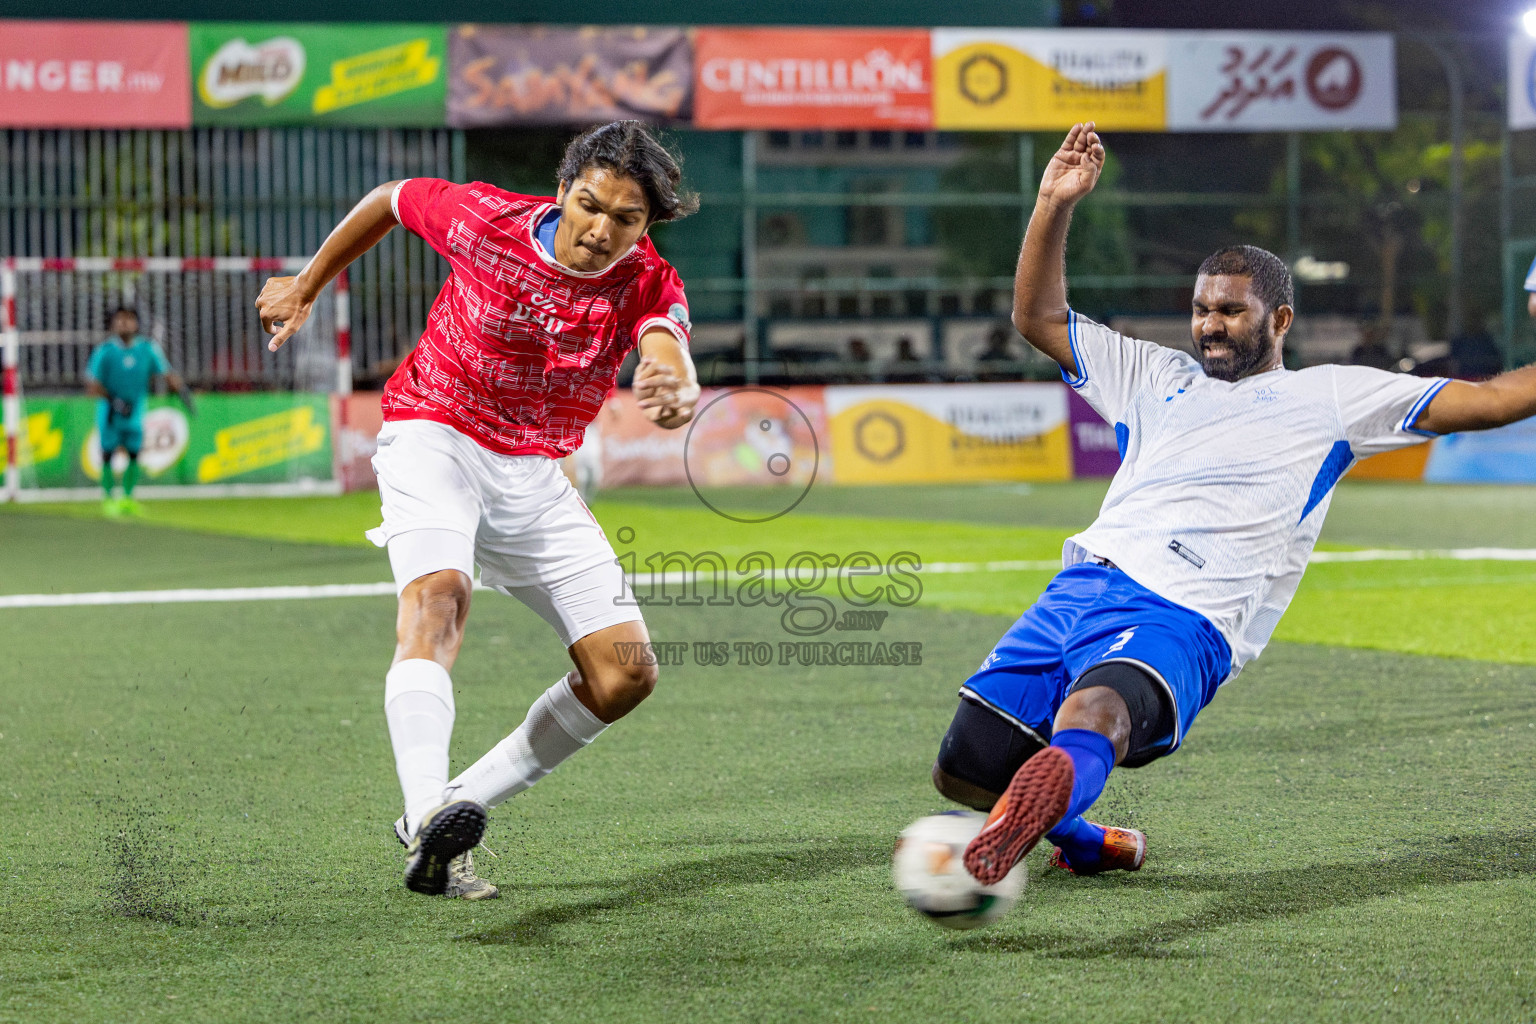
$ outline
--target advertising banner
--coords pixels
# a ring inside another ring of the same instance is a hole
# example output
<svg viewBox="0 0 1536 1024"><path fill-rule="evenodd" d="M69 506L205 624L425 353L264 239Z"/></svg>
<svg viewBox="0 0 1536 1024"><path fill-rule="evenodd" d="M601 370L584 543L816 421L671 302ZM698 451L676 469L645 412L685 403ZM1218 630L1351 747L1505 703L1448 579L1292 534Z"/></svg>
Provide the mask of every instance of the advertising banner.
<svg viewBox="0 0 1536 1024"><path fill-rule="evenodd" d="M901 483L1070 479L1072 472L1066 387L1058 383L1003 383L991 384L884 386L830 386L824 395L830 424L832 455L837 483Z"/></svg>
<svg viewBox="0 0 1536 1024"><path fill-rule="evenodd" d="M1170 33L1168 127L1174 131L1296 131L1349 129L1390 130L1397 125L1396 75L1393 37L1389 34L1290 32L1203 32Z"/></svg>
<svg viewBox="0 0 1536 1024"><path fill-rule="evenodd" d="M401 126L439 126L444 123L447 68L445 26L425 24L302 24L221 22L190 25L190 48L194 86L193 122L198 125L250 126L307 124L378 127Z"/></svg>
<svg viewBox="0 0 1536 1024"><path fill-rule="evenodd" d="M665 123L686 121L691 115L693 53L687 29L671 27L579 27L465 24L453 27L449 39L450 80L447 115L450 126L464 128L512 125L582 125L621 119L636 119Z"/></svg>
<svg viewBox="0 0 1536 1024"><path fill-rule="evenodd" d="M1446 435L1433 440L1423 478L1430 483L1485 483L1536 484L1536 417L1493 430Z"/></svg>
<svg viewBox="0 0 1536 1024"><path fill-rule="evenodd" d="M332 460L329 397L315 393L208 394L198 399L197 415L190 418L175 400L152 399L145 413L144 442L140 462L145 484L268 483L332 479ZM101 477L101 453L96 421L97 400L83 397L27 400L19 462L28 485L43 488L78 487L95 483Z"/></svg>
<svg viewBox="0 0 1536 1024"><path fill-rule="evenodd" d="M0 20L0 127L103 128L185 128L191 125L190 75L188 68L188 32L186 24L146 22L57 22Z"/></svg>
<svg viewBox="0 0 1536 1024"><path fill-rule="evenodd" d="M928 129L933 121L930 34L923 30L827 29L700 29L695 36L695 124L702 129L780 129L813 128L874 129Z"/></svg>
<svg viewBox="0 0 1536 1024"><path fill-rule="evenodd" d="M1435 442L1432 441L1367 457L1355 463L1346 476L1351 479L1394 480L1403 481L1422 481L1426 465Z"/></svg>
<svg viewBox="0 0 1536 1024"><path fill-rule="evenodd" d="M693 424L675 431L660 430L643 415L629 390L621 390L605 404L579 456L600 458L602 487L687 485L691 480L695 486L786 485L802 488L813 481L827 483L833 479L823 387L703 389Z"/></svg>
<svg viewBox="0 0 1536 1024"><path fill-rule="evenodd" d="M383 424L380 392L357 392L352 394L333 398L334 420L333 429L336 477L344 492L375 489L378 483L371 462L377 450L377 436Z"/></svg>
<svg viewBox="0 0 1536 1024"><path fill-rule="evenodd" d="M1510 36L1508 47L1508 127L1513 130L1526 129L1536 127L1536 39L1523 31Z"/></svg>
<svg viewBox="0 0 1536 1024"><path fill-rule="evenodd" d="M1100 129L1158 131L1166 127L1167 34L1155 31L958 29L937 29L932 32L935 126L941 129L1060 130L1080 121L1095 120Z"/></svg>
<svg viewBox="0 0 1536 1024"><path fill-rule="evenodd" d="M1119 469L1122 459L1119 440L1115 428L1104 420L1075 390L1066 387L1071 435L1072 477L1077 478L1113 476Z"/></svg>

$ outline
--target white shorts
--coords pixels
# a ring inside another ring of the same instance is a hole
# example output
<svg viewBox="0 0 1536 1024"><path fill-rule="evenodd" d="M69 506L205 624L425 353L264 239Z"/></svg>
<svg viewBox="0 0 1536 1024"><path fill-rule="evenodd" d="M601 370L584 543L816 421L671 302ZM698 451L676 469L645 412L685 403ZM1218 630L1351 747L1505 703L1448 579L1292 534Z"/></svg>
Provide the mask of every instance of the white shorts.
<svg viewBox="0 0 1536 1024"><path fill-rule="evenodd" d="M383 524L366 535L375 545L388 548L398 593L415 578L452 568L472 577L478 563L482 582L522 601L553 626L567 648L586 635L613 625L643 619L610 543L556 461L543 456L506 456L492 452L448 426L427 419L385 422L372 463L379 482Z"/></svg>

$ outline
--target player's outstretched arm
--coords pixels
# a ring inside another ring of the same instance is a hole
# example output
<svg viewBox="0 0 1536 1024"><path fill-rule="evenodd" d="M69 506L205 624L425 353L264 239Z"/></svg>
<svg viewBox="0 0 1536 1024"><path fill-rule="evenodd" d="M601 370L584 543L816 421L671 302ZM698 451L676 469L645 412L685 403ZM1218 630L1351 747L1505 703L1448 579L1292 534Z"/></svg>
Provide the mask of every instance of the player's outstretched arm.
<svg viewBox="0 0 1536 1024"><path fill-rule="evenodd" d="M1092 122L1074 125L1046 168L1021 251L1015 279L1013 322L1018 331L1036 348L1076 376L1079 371L1072 354L1068 326L1069 311L1065 272L1065 249L1072 210L1094 187L1104 166L1105 150Z"/></svg>
<svg viewBox="0 0 1536 1024"><path fill-rule="evenodd" d="M268 350L275 352L295 333L308 317L318 295L340 272L379 241L398 223L392 208L392 196L398 182L391 181L378 186L360 201L327 238L317 253L297 276L269 278L255 304L265 333L272 335Z"/></svg>
<svg viewBox="0 0 1536 1024"><path fill-rule="evenodd" d="M654 327L643 334L640 343L641 360L635 374L632 386L640 408L651 421L666 429L675 429L691 421L700 393L694 366L687 350L668 330Z"/></svg>
<svg viewBox="0 0 1536 1024"><path fill-rule="evenodd" d="M1536 363L1498 376L1484 382L1449 381L1435 396L1415 423L1416 427L1438 434L1488 429L1508 424L1536 415Z"/></svg>

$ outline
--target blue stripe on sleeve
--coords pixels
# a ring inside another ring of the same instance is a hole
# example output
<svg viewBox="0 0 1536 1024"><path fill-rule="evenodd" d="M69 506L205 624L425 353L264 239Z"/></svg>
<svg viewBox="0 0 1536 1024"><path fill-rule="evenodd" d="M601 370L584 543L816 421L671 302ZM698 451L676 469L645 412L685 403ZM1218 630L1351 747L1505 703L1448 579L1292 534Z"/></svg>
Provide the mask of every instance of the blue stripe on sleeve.
<svg viewBox="0 0 1536 1024"><path fill-rule="evenodd" d="M1400 430L1431 438L1440 436L1434 432L1417 428L1415 424L1436 394L1449 383L1449 379L1443 378L1437 381L1428 388L1411 409L1400 425Z"/></svg>
<svg viewBox="0 0 1536 1024"><path fill-rule="evenodd" d="M1077 314L1069 309L1068 327L1069 331L1069 343L1073 361L1078 371L1076 376L1069 374L1066 368L1062 367L1061 373L1063 380L1075 389L1081 387L1087 380L1082 359L1078 349L1076 328Z"/></svg>

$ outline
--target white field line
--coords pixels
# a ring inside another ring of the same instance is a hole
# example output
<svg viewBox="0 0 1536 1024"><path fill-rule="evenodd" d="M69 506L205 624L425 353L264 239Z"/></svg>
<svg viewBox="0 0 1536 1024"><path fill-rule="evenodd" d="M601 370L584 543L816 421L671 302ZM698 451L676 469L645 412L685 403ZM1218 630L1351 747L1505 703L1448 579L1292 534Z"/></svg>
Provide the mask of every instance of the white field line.
<svg viewBox="0 0 1536 1024"><path fill-rule="evenodd" d="M260 601L390 596L396 592L393 582L374 583L129 591L43 594L0 595L0 609L89 606ZM1313 551L1310 563L1431 560L1536 562L1536 549L1482 548L1455 549L1371 549L1351 551ZM921 574L956 574L1031 571L1054 571L1060 568L1060 560L1015 560L979 562L936 562L911 571ZM703 581L713 575L703 568L698 572L640 573L629 576L633 586L678 585L693 580ZM805 575L780 569L763 575L776 580L806 579ZM477 582L477 590L488 588Z"/></svg>

